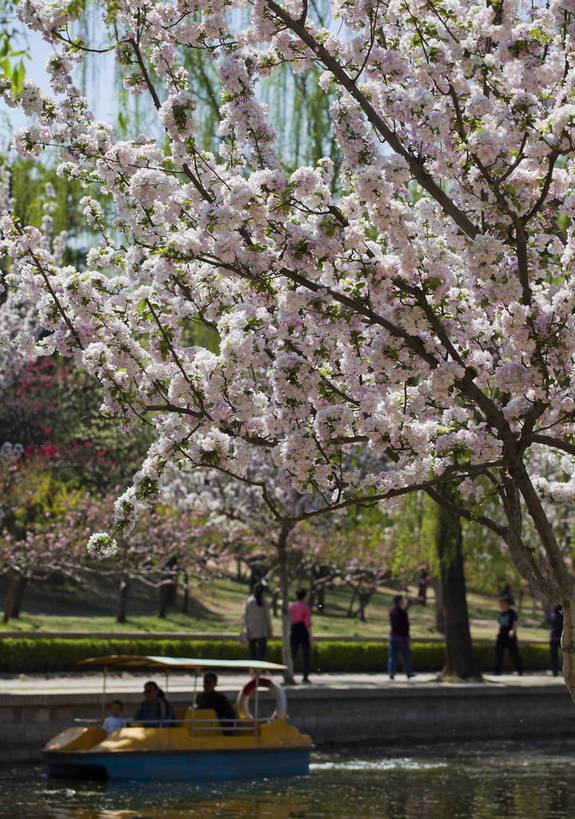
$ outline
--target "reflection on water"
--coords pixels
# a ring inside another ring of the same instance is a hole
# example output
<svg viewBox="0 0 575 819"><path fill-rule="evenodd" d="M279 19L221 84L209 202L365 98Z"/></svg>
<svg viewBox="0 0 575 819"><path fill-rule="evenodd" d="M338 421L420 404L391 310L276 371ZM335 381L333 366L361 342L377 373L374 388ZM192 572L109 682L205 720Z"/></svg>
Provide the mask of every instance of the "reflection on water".
<svg viewBox="0 0 575 819"><path fill-rule="evenodd" d="M565 819L575 814L575 743L504 743L361 750L356 748L314 754L310 777L221 783L201 787L184 783L84 783L46 779L41 768L30 766L0 769L0 818L5 819L155 819L241 819L248 817L255 819L361 819L543 819Z"/></svg>

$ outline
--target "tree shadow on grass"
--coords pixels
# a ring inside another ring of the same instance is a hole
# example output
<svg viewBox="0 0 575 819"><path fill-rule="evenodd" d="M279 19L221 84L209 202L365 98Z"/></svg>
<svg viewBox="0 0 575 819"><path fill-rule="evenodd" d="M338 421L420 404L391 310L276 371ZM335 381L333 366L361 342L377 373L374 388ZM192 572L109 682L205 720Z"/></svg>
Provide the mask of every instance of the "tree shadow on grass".
<svg viewBox="0 0 575 819"><path fill-rule="evenodd" d="M77 584L65 579L31 581L25 591L21 616L47 616L55 618L85 619L92 618L115 618L117 606L118 582L115 578L101 577L84 584ZM134 623L134 618L148 618L153 621L154 630L161 630L164 622L166 630L193 630L195 625L201 623L204 629L211 627L221 630L227 621L224 615L209 608L194 594L190 594L187 613L182 612L183 598L179 593L175 606L168 607L167 618L156 618L160 592L135 580L131 586L127 606L128 621L132 621L132 627L145 628L145 624ZM8 587L7 577L0 577L0 600L5 599ZM7 627L18 625L18 620L11 620ZM69 627L74 628L72 621Z"/></svg>

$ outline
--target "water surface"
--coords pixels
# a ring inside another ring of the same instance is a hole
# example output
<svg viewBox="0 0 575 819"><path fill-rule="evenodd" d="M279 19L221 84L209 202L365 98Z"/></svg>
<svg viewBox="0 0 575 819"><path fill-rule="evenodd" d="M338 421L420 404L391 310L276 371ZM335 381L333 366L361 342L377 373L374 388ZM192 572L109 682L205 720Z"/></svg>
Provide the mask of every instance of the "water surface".
<svg viewBox="0 0 575 819"><path fill-rule="evenodd" d="M539 743L514 742L377 748L348 748L314 753L310 777L222 783L200 786L183 783L97 783L46 779L41 766L0 767L0 817L6 819L181 819L191 817L227 819L250 817L257 819L362 819L366 817L377 819L566 819L575 815L575 742Z"/></svg>

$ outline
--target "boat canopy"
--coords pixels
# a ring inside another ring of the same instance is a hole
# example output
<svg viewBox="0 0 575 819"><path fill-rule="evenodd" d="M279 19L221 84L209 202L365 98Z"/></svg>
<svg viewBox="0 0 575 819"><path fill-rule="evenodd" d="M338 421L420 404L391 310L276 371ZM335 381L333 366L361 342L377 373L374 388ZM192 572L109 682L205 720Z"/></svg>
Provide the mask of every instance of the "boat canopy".
<svg viewBox="0 0 575 819"><path fill-rule="evenodd" d="M175 670L192 670L197 673L207 669L273 671L282 671L286 669L285 665L262 661L250 660L234 660L189 658L131 655L108 655L99 657L93 657L80 661L79 665L103 669L126 669L141 670L152 669Z"/></svg>

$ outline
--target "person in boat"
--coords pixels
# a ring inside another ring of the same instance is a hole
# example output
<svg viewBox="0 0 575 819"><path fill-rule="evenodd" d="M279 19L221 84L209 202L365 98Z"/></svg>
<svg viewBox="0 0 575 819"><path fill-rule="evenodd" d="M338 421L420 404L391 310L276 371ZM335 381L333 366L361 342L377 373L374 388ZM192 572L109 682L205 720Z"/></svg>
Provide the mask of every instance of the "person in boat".
<svg viewBox="0 0 575 819"><path fill-rule="evenodd" d="M144 699L134 717L134 721L145 723L147 727L168 727L172 724L174 717L173 705L166 699L164 692L154 681L147 681L144 687Z"/></svg>
<svg viewBox="0 0 575 819"><path fill-rule="evenodd" d="M252 593L245 603L243 619L244 631L249 647L249 660L265 660L267 651L267 640L273 638L273 633L269 603L264 599L265 585L260 582L255 585Z"/></svg>
<svg viewBox="0 0 575 819"><path fill-rule="evenodd" d="M125 720L122 715L123 709L123 704L120 700L116 700L112 701L109 708L109 715L104 719L103 726L107 736L109 736L125 726Z"/></svg>
<svg viewBox="0 0 575 819"><path fill-rule="evenodd" d="M292 658L294 662L301 645L303 662L303 674L302 683L309 683L310 657L311 635L311 609L307 602L307 589L299 588L296 593L296 601L291 604L289 610L291 622L290 645Z"/></svg>
<svg viewBox="0 0 575 819"><path fill-rule="evenodd" d="M213 672L208 672L204 675L203 682L203 691L198 694L196 700L196 707L203 709L212 709L216 712L218 719L229 727L229 722L238 718L235 709L224 694L216 690L218 679L217 675Z"/></svg>

